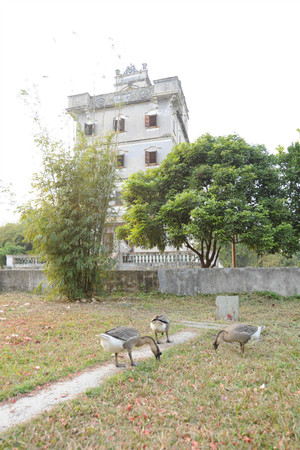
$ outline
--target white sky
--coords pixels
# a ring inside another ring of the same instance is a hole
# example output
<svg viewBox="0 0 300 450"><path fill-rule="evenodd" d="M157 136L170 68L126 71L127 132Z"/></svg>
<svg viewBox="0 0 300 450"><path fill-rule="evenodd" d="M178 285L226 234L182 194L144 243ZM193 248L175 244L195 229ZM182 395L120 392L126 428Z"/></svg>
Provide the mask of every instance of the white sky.
<svg viewBox="0 0 300 450"><path fill-rule="evenodd" d="M48 113L47 120L52 126L59 115L67 106L67 95L88 92L92 95L113 91L115 69L124 71L131 62L139 71L146 62L151 80L177 75L181 81L189 110L189 135L191 142L206 131L216 136L236 132L251 144L264 144L271 153L280 145L286 147L300 138L296 130L300 125L300 0L56 0L0 0L1 66L0 86L1 90L0 145L0 180L6 184L11 183L18 202L24 202L28 196L32 174L39 169L39 153L33 142L33 127L29 112L18 95L19 91L37 85L43 108ZM0 225L19 219L7 206L0 192Z"/></svg>

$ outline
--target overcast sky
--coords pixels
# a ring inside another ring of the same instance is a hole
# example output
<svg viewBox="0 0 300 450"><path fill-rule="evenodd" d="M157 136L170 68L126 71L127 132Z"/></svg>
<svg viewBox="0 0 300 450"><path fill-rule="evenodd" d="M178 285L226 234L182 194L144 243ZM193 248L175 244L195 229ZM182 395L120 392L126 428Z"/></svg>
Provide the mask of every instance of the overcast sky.
<svg viewBox="0 0 300 450"><path fill-rule="evenodd" d="M58 126L57 118L67 106L67 95L88 92L92 95L114 91L115 69L124 71L131 62L139 71L146 62L151 80L177 75L181 81L189 112L189 135L191 142L206 131L217 136L235 132L251 144L264 144L271 153L280 145L286 147L300 138L296 130L300 125L300 61L299 57L300 39L300 0L76 0L0 0L1 32L1 86L0 180L5 184L11 183L19 203L27 199L32 173L39 169L39 153L33 142L33 126L29 111L18 96L21 89L31 89L35 86L39 93L43 110L47 112L46 120L49 126ZM2 194L0 201L0 225L18 219L8 207Z"/></svg>

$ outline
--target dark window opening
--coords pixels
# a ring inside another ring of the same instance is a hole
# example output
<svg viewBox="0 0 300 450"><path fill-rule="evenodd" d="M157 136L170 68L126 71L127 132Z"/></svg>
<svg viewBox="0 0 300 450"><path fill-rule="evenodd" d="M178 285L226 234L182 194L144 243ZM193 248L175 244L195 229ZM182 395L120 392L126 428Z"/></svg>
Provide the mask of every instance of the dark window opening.
<svg viewBox="0 0 300 450"><path fill-rule="evenodd" d="M146 151L145 154L145 163L149 165L152 164L157 164L157 151Z"/></svg>
<svg viewBox="0 0 300 450"><path fill-rule="evenodd" d="M94 124L89 124L85 123L85 135L88 136L92 136L94 134L95 130L95 124L93 123Z"/></svg>
<svg viewBox="0 0 300 450"><path fill-rule="evenodd" d="M145 118L145 126L146 128L155 127L157 126L157 115L146 115Z"/></svg>
<svg viewBox="0 0 300 450"><path fill-rule="evenodd" d="M123 154L121 154L117 156L117 167L125 167L125 155Z"/></svg>
<svg viewBox="0 0 300 450"><path fill-rule="evenodd" d="M123 118L119 118L121 119L114 119L113 122L113 128L115 132L124 132L125 130L125 119Z"/></svg>

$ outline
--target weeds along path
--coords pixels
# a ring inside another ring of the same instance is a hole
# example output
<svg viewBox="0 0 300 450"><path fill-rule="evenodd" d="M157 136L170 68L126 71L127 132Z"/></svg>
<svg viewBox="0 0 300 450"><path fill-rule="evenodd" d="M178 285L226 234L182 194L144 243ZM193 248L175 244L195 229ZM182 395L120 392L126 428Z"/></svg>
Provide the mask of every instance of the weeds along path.
<svg viewBox="0 0 300 450"><path fill-rule="evenodd" d="M70 380L55 383L46 387L37 393L35 392L21 398L14 403L10 402L0 406L0 433L13 426L26 421L42 413L51 409L60 403L64 402L73 398L90 388L97 387L109 377L125 369L116 368L114 364L109 363L96 368L88 370ZM167 344L160 344L161 350L166 350L197 336L197 332L186 331L170 335L172 342ZM135 360L143 359L154 356L148 347L144 347L139 349L135 349L133 354ZM129 357L128 359L128 368L129 366Z"/></svg>

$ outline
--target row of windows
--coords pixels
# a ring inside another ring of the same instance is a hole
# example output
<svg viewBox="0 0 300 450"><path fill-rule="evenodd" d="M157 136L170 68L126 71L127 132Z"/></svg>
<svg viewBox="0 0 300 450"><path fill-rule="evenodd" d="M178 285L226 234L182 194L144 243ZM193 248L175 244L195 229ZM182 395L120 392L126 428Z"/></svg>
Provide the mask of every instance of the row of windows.
<svg viewBox="0 0 300 450"><path fill-rule="evenodd" d="M145 164L149 166L152 165L156 165L157 163L157 153L156 149L151 151L145 151ZM121 206L122 204L121 195L121 191L117 190L115 193L113 201L114 206ZM125 166L125 154L119 154L117 157L117 164L118 168L124 168Z"/></svg>
<svg viewBox="0 0 300 450"><path fill-rule="evenodd" d="M124 132L125 130L125 119L123 118L117 118L119 119L114 118L113 121L113 130L116 132ZM157 127L157 116L156 114L154 115L145 115L145 128L148 128ZM90 136L94 135L95 133L95 124L93 123L91 124L85 123L84 129L85 133L85 135Z"/></svg>
<svg viewBox="0 0 300 450"><path fill-rule="evenodd" d="M151 150L153 151L145 151L145 164L148 165L153 165L157 164L157 151L155 151ZM119 154L117 158L117 165L120 169L121 168L125 167L125 155L123 154Z"/></svg>

